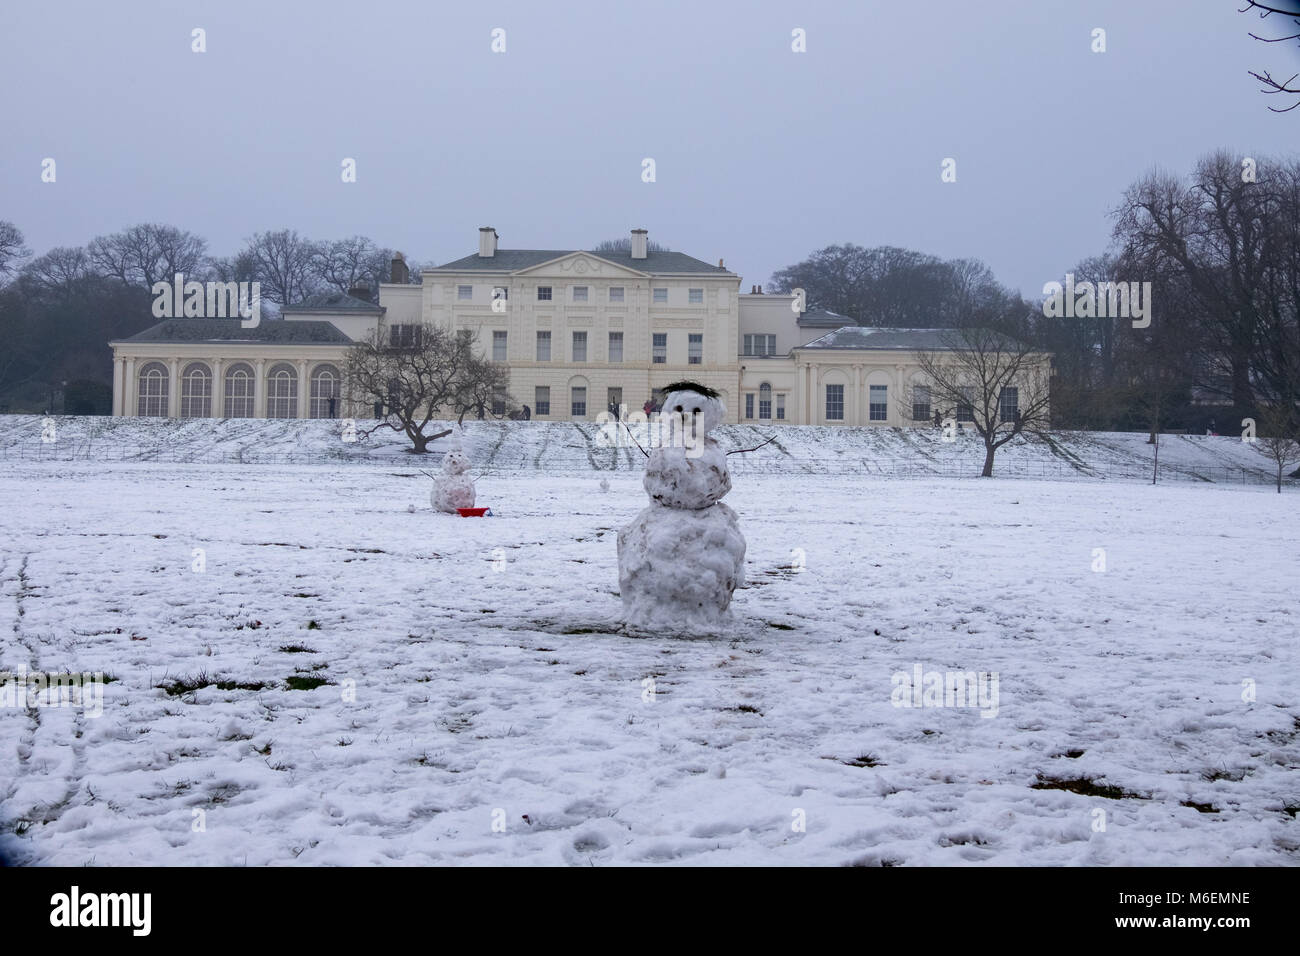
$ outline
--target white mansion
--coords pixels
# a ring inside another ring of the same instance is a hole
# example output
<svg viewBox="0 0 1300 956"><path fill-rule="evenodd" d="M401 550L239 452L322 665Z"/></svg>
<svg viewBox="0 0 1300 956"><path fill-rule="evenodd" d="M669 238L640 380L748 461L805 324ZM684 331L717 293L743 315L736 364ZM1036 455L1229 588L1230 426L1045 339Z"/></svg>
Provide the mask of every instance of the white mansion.
<svg viewBox="0 0 1300 956"><path fill-rule="evenodd" d="M740 275L680 253L648 250L646 230L633 230L627 253L498 249L495 229L484 227L477 253L422 272L420 284L410 284L403 259L394 259L390 283L380 284L380 305L342 293L321 294L283 310L283 319L244 329L239 319L173 318L111 345L114 356L113 414L170 417L340 418L372 416L375 410L349 403L343 375L348 347L380 326L393 343L409 340L411 326L430 324L474 331L482 350L510 368L510 395L538 420L591 420L609 408L639 409L656 401L663 385L686 378L719 390L733 422L784 421L794 424L904 425L931 420L916 353L945 348L937 330L866 328L831 312L794 310L792 295L740 294Z"/></svg>

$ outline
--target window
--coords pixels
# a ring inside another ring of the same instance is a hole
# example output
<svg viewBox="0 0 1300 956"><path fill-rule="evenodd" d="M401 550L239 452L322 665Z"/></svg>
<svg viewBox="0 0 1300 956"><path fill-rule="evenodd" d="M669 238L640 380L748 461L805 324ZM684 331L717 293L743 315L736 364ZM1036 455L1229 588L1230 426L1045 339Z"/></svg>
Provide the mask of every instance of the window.
<svg viewBox="0 0 1300 956"><path fill-rule="evenodd" d="M743 338L743 354L747 356L771 356L776 354L776 334L745 334Z"/></svg>
<svg viewBox="0 0 1300 956"><path fill-rule="evenodd" d="M341 388L341 376L337 367L329 364L316 366L311 375L310 390L309 417L315 419L332 419L339 417Z"/></svg>
<svg viewBox="0 0 1300 956"><path fill-rule="evenodd" d="M587 362L587 331L573 331L572 336L572 362Z"/></svg>
<svg viewBox="0 0 1300 956"><path fill-rule="evenodd" d="M840 384L827 384L826 389L826 420L831 421L842 421L844 417L844 386Z"/></svg>
<svg viewBox="0 0 1300 956"><path fill-rule="evenodd" d="M586 416L586 392L587 390L585 386L573 386L571 389L571 415L576 418Z"/></svg>
<svg viewBox="0 0 1300 956"><path fill-rule="evenodd" d="M956 419L958 423L974 423L974 418L973 411L974 387L960 387L958 390L961 399L957 406L956 415Z"/></svg>
<svg viewBox="0 0 1300 956"><path fill-rule="evenodd" d="M608 352L608 362L612 364L622 363L623 359L623 331L609 331Z"/></svg>
<svg viewBox="0 0 1300 956"><path fill-rule="evenodd" d="M491 398L491 404L492 414L498 416L504 416L506 409L506 391L504 387L493 387Z"/></svg>
<svg viewBox="0 0 1300 956"><path fill-rule="evenodd" d="M584 303L588 301L588 295L589 287L585 286L575 286L573 289L573 300L575 303L580 302Z"/></svg>
<svg viewBox="0 0 1300 956"><path fill-rule="evenodd" d="M607 389L607 409L610 414L620 419L623 417L622 412L623 392L621 387L611 387Z"/></svg>
<svg viewBox="0 0 1300 956"><path fill-rule="evenodd" d="M419 348L422 341L422 326L409 324L397 324L390 326L390 348Z"/></svg>
<svg viewBox="0 0 1300 956"><path fill-rule="evenodd" d="M688 364L702 364L703 344L703 333L690 333L688 339Z"/></svg>
<svg viewBox="0 0 1300 956"><path fill-rule="evenodd" d="M138 400L137 415L151 417L168 417L169 385L169 372L163 364L154 362L142 367L138 375Z"/></svg>
<svg viewBox="0 0 1300 956"><path fill-rule="evenodd" d="M754 393L745 393L745 419L754 419Z"/></svg>
<svg viewBox="0 0 1300 956"><path fill-rule="evenodd" d="M493 287L492 294L492 299L497 300L508 301L509 293L508 287L501 287Z"/></svg>
<svg viewBox="0 0 1300 956"><path fill-rule="evenodd" d="M472 300L473 296L473 289L472 285L458 285L457 290L457 299L463 301Z"/></svg>
<svg viewBox="0 0 1300 956"><path fill-rule="evenodd" d="M771 412L772 408L772 391L769 383L761 383L759 390L759 419L770 419L772 416Z"/></svg>
<svg viewBox="0 0 1300 956"><path fill-rule="evenodd" d="M493 361L504 362L507 358L507 331L501 330L493 330L493 340L492 355Z"/></svg>
<svg viewBox="0 0 1300 956"><path fill-rule="evenodd" d="M200 363L192 363L184 369L181 379L181 418L211 417L212 377L207 365Z"/></svg>
<svg viewBox="0 0 1300 956"><path fill-rule="evenodd" d="M547 362L551 361L551 332L548 330L539 330L536 334L536 361L541 362Z"/></svg>
<svg viewBox="0 0 1300 956"><path fill-rule="evenodd" d="M543 416L550 416L550 390L549 386L537 386L535 389L534 411L536 415Z"/></svg>
<svg viewBox="0 0 1300 956"><path fill-rule="evenodd" d="M999 398L999 413L1000 421L1004 423L1012 423L1018 420L1020 412L1018 406L1018 387L1002 387Z"/></svg>
<svg viewBox="0 0 1300 956"><path fill-rule="evenodd" d="M267 408L267 418L292 419L297 418L297 407L298 385L296 372L289 364L280 364L272 367L268 375Z"/></svg>
<svg viewBox="0 0 1300 956"><path fill-rule="evenodd" d="M230 365L225 374L224 417L229 418L252 418L254 414L254 373L252 367L243 363Z"/></svg>
<svg viewBox="0 0 1300 956"><path fill-rule="evenodd" d="M168 417L168 370L160 363L154 362L142 367L138 376L138 392L137 415L148 417Z"/></svg>
<svg viewBox="0 0 1300 956"><path fill-rule="evenodd" d="M785 404L786 396L783 392L776 395L776 413L775 418L778 420L785 420Z"/></svg>
<svg viewBox="0 0 1300 956"><path fill-rule="evenodd" d="M888 385L869 385L869 421L888 421Z"/></svg>
<svg viewBox="0 0 1300 956"><path fill-rule="evenodd" d="M609 303L622 303L625 301L624 292L624 287L609 287Z"/></svg>
<svg viewBox="0 0 1300 956"><path fill-rule="evenodd" d="M932 416L930 388L926 386L916 386L914 390L912 408L912 417L914 421L928 421Z"/></svg>
<svg viewBox="0 0 1300 956"><path fill-rule="evenodd" d="M552 301L552 287L548 286L539 286L537 289L537 301Z"/></svg>
<svg viewBox="0 0 1300 956"><path fill-rule="evenodd" d="M666 363L667 344L667 333L652 333L652 340L653 364L662 364Z"/></svg>
<svg viewBox="0 0 1300 956"><path fill-rule="evenodd" d="M692 288L688 290L688 304L703 304L704 298L702 288Z"/></svg>
<svg viewBox="0 0 1300 956"><path fill-rule="evenodd" d="M653 302L657 304L666 304L668 301L668 292L667 288L653 288Z"/></svg>

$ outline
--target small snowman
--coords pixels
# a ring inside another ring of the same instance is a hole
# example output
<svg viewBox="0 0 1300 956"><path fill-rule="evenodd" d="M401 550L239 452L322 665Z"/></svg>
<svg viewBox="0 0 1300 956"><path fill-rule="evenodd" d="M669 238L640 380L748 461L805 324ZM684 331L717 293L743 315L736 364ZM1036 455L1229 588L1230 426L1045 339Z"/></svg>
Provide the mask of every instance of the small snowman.
<svg viewBox="0 0 1300 956"><path fill-rule="evenodd" d="M460 436L457 432L452 438L443 459L441 473L433 477L433 486L431 492L431 503L434 510L455 514L459 508L474 508L476 495L473 480L468 474L471 462L464 452Z"/></svg>
<svg viewBox="0 0 1300 956"><path fill-rule="evenodd" d="M734 588L742 583L746 546L735 512L719 500L732 488L725 454L708 433L723 421L727 411L716 390L691 382L679 382L667 387L660 424L664 441L649 454L643 485L652 502L618 536L619 577L626 623L635 629L705 632L726 621Z"/></svg>

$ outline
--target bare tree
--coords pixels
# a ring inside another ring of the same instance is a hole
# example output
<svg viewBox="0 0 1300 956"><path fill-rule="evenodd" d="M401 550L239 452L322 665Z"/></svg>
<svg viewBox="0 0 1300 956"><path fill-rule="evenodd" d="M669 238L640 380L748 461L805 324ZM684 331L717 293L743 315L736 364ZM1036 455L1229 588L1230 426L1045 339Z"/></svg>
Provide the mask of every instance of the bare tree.
<svg viewBox="0 0 1300 956"><path fill-rule="evenodd" d="M1300 445L1294 425L1295 408L1289 409L1280 404L1261 405L1257 415L1257 433L1253 446L1255 450L1273 463L1276 468L1276 483L1278 494L1282 492L1282 479L1287 468L1296 465L1300 465Z"/></svg>
<svg viewBox="0 0 1300 956"><path fill-rule="evenodd" d="M158 281L172 282L178 272L197 279L206 264L206 240L192 233L165 224L147 223L133 226L118 233L95 238L87 247L87 254L99 273L131 285L142 285L149 289Z"/></svg>
<svg viewBox="0 0 1300 956"><path fill-rule="evenodd" d="M378 285L389 280L393 250L381 248L365 236L353 236L346 239L318 244L312 267L320 283L334 288L343 293L349 293L362 281L370 287L372 301L378 302Z"/></svg>
<svg viewBox="0 0 1300 956"><path fill-rule="evenodd" d="M1271 0L1267 3L1256 0L1245 0L1245 4L1238 12L1255 11L1263 20L1274 14L1291 21L1282 25L1283 35L1269 37L1249 33L1252 38L1262 42L1290 44L1300 42L1300 3L1295 0ZM1294 74L1285 81L1276 80L1268 71L1257 72L1249 70L1249 74L1264 85L1262 92L1269 95L1280 94L1297 96L1297 100L1287 107L1268 107L1275 112L1286 112L1300 107L1300 73Z"/></svg>
<svg viewBox="0 0 1300 956"><path fill-rule="evenodd" d="M318 290L321 284L313 267L321 253L320 245L298 234L296 230L283 230L254 234L242 254L251 262L255 279L261 282L261 299L283 306L297 303Z"/></svg>
<svg viewBox="0 0 1300 956"><path fill-rule="evenodd" d="M407 434L415 453L424 454L430 442L451 433L449 429L426 435L426 430L441 414L465 416L466 412L481 407L489 410L494 392L508 381L508 370L503 364L487 361L476 354L474 338L433 324L403 326L400 334L381 326L351 348L346 362L349 396L356 403L377 405L381 413L374 426L361 432L367 436L382 426Z"/></svg>
<svg viewBox="0 0 1300 956"><path fill-rule="evenodd" d="M631 254L631 240L629 236L615 239L603 240L589 251L598 254L602 253L619 254ZM659 252L667 252L671 251L668 247L653 240L647 240L647 251L652 253Z"/></svg>
<svg viewBox="0 0 1300 956"><path fill-rule="evenodd" d="M941 418L950 417L971 424L984 442L985 458L981 476L992 477L995 452L1021 433L1045 433L1049 426L1050 394L1050 366L1048 356L1032 346L988 328L954 329L943 334L943 348L918 353L917 360L931 401Z"/></svg>
<svg viewBox="0 0 1300 956"><path fill-rule="evenodd" d="M509 378L509 368L502 363L491 361L472 353L465 365L460 387L451 404L452 409L457 415L459 425L468 413L472 412L481 420L489 415L496 418L507 417L518 407L508 392Z"/></svg>
<svg viewBox="0 0 1300 956"><path fill-rule="evenodd" d="M15 272L18 261L31 255L31 251L25 244L22 232L13 224L7 221L0 221L0 280L6 279Z"/></svg>

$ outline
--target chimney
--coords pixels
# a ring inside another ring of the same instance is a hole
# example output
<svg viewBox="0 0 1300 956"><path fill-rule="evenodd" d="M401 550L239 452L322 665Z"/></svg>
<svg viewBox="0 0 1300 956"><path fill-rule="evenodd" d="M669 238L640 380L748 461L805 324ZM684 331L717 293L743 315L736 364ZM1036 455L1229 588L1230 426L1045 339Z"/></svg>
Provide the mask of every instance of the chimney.
<svg viewBox="0 0 1300 956"><path fill-rule="evenodd" d="M757 288L758 294L761 295L763 294L762 287L760 283Z"/></svg>
<svg viewBox="0 0 1300 956"><path fill-rule="evenodd" d="M356 298L364 302L369 302L371 296L369 284L365 279L355 279L348 293L351 297Z"/></svg>
<svg viewBox="0 0 1300 956"><path fill-rule="evenodd" d="M718 264L719 268L725 268L723 258L720 258Z"/></svg>
<svg viewBox="0 0 1300 956"><path fill-rule="evenodd" d="M633 229L631 232L631 259L647 259L647 240L648 232L644 229Z"/></svg>
<svg viewBox="0 0 1300 956"><path fill-rule="evenodd" d="M479 230L480 235L478 256L484 258L490 258L495 256L497 245L498 235L493 227L481 227Z"/></svg>
<svg viewBox="0 0 1300 956"><path fill-rule="evenodd" d="M407 284L409 281L409 270L402 253L396 252L391 262L390 282L393 284Z"/></svg>

